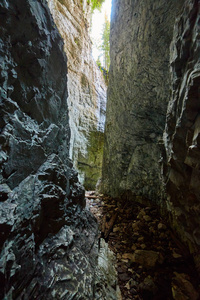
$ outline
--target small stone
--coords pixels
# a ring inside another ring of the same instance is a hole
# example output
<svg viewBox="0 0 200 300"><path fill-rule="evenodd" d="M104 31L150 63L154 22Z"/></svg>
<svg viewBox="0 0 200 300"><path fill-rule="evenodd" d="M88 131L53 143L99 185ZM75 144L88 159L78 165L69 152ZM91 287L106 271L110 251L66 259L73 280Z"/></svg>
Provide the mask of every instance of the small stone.
<svg viewBox="0 0 200 300"><path fill-rule="evenodd" d="M117 253L117 259L121 259L121 254L119 253Z"/></svg>
<svg viewBox="0 0 200 300"><path fill-rule="evenodd" d="M129 281L125 286L126 289L130 290L130 286Z"/></svg>
<svg viewBox="0 0 200 300"><path fill-rule="evenodd" d="M136 277L138 278L142 277L137 273L135 273Z"/></svg>
<svg viewBox="0 0 200 300"><path fill-rule="evenodd" d="M139 236L139 232L135 232L134 231L133 236Z"/></svg>
<svg viewBox="0 0 200 300"><path fill-rule="evenodd" d="M165 250L162 246L158 246L155 248L159 251L165 251Z"/></svg>
<svg viewBox="0 0 200 300"><path fill-rule="evenodd" d="M175 259L180 258L183 256L175 252L174 251L172 255Z"/></svg>
<svg viewBox="0 0 200 300"><path fill-rule="evenodd" d="M128 271L133 274L134 274L134 270L130 268L129 267Z"/></svg>
<svg viewBox="0 0 200 300"><path fill-rule="evenodd" d="M129 282L130 287L132 288L136 288L138 286L138 282L132 279L130 279Z"/></svg>
<svg viewBox="0 0 200 300"><path fill-rule="evenodd" d="M123 241L120 243L124 244L127 244L127 241Z"/></svg>
<svg viewBox="0 0 200 300"><path fill-rule="evenodd" d="M152 209L149 207L145 207L146 212L147 211L150 211Z"/></svg>
<svg viewBox="0 0 200 300"><path fill-rule="evenodd" d="M130 253L126 253L122 255L123 260L124 259L128 259L132 261L134 260L134 254Z"/></svg>
<svg viewBox="0 0 200 300"><path fill-rule="evenodd" d="M120 275L119 273L119 278L121 281L125 281L124 282L129 280L129 275L126 273L122 273Z"/></svg>
<svg viewBox="0 0 200 300"><path fill-rule="evenodd" d="M144 241L144 237L140 237L136 240L139 242L143 242Z"/></svg>
<svg viewBox="0 0 200 300"><path fill-rule="evenodd" d="M162 264L164 260L162 256L159 252L144 250L136 250L133 255L133 257L132 261L143 266L144 267L148 269L150 268L154 268L155 267L157 263Z"/></svg>
<svg viewBox="0 0 200 300"><path fill-rule="evenodd" d="M139 222L134 223L132 224L132 228L134 231L138 231L139 229Z"/></svg>
<svg viewBox="0 0 200 300"><path fill-rule="evenodd" d="M158 230L166 230L167 229L166 225L162 224L164 223L159 223L158 226Z"/></svg>
<svg viewBox="0 0 200 300"><path fill-rule="evenodd" d="M137 219L141 219L139 220L143 219L143 218L146 214L143 208L139 213L137 217Z"/></svg>
<svg viewBox="0 0 200 300"><path fill-rule="evenodd" d="M140 292L141 290L144 294L144 292L148 292L150 297L150 295L155 295L156 291L157 293L157 288L151 276L149 276L144 279L144 280L139 286Z"/></svg>
<svg viewBox="0 0 200 300"><path fill-rule="evenodd" d="M142 269L144 267L141 265L137 268Z"/></svg>
<svg viewBox="0 0 200 300"><path fill-rule="evenodd" d="M120 231L120 228L118 227L114 227L113 230L114 233Z"/></svg>
<svg viewBox="0 0 200 300"><path fill-rule="evenodd" d="M128 259L123 259L122 257L121 261L127 263L128 263Z"/></svg>
<svg viewBox="0 0 200 300"><path fill-rule="evenodd" d="M125 273L127 270L126 266L123 264L119 264L118 269L117 267L118 273Z"/></svg>
<svg viewBox="0 0 200 300"><path fill-rule="evenodd" d="M150 216L149 215L145 215L144 217L143 215L143 219L147 222L150 222L152 220Z"/></svg>
<svg viewBox="0 0 200 300"><path fill-rule="evenodd" d="M131 248L134 252L137 248L135 244L133 244Z"/></svg>
<svg viewBox="0 0 200 300"><path fill-rule="evenodd" d="M136 289L133 288L132 287L130 291L132 295L137 295L138 294ZM135 299L135 298L134 297L134 299Z"/></svg>

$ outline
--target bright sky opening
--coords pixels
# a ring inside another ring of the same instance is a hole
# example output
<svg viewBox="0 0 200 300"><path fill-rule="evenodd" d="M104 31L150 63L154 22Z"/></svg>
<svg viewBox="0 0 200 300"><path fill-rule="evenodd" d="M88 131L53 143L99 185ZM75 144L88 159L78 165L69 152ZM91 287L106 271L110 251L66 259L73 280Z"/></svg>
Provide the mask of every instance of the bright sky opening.
<svg viewBox="0 0 200 300"><path fill-rule="evenodd" d="M110 21L111 7L111 0L105 0L105 1L102 6L101 13L100 11L96 9L93 14L92 18L92 22L91 37L93 43L92 52L94 59L97 60L99 56L100 55L101 55L100 49L99 51L97 47L101 44L101 39L103 28L103 26L105 18L105 13Z"/></svg>

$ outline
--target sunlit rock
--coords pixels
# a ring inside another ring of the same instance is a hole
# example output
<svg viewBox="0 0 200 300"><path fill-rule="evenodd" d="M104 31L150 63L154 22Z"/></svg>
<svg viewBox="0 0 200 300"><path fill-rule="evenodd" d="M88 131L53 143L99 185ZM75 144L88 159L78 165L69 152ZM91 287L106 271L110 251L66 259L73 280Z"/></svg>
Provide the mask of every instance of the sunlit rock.
<svg viewBox="0 0 200 300"><path fill-rule="evenodd" d="M103 75L97 66L92 56L92 43L89 36L91 13L91 8L88 1L73 0L73 1L48 0L48 4L55 22L64 40L64 49L68 58L68 93L69 121L71 133L70 146L70 158L73 160L74 166L78 171L80 180L88 190L94 190L97 182L101 174L102 159L103 151L103 141L105 120L106 102L106 93L107 87L105 83Z"/></svg>

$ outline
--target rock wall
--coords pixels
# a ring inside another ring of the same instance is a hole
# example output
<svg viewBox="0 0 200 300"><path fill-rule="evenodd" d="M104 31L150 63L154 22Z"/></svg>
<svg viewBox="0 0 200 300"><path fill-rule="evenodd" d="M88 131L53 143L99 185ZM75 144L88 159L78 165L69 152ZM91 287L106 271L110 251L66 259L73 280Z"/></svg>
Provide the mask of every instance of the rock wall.
<svg viewBox="0 0 200 300"><path fill-rule="evenodd" d="M115 288L115 276L110 279L112 286L105 284L103 272L107 273L106 264L101 269L101 259L97 268L99 248L97 224L93 216L84 208L85 204L84 191L78 180L76 171L72 168L72 164L69 158L69 140L70 136L67 103L67 62L66 57L63 53L63 43L51 16L49 9L44 1L34 0L9 0L0 2L0 80L1 84L0 113L0 171L0 299L98 299L98 295L103 299L116 299Z"/></svg>
<svg viewBox="0 0 200 300"><path fill-rule="evenodd" d="M150 1L143 0L143 1L116 0L112 2L111 30L110 42L111 50L111 65L110 69L109 80L106 127L105 132L105 147L103 164L102 185L102 191L114 197L118 197L122 195L133 195L138 196L138 201L140 196L145 197L154 201L159 201L162 193L160 174L160 166L159 162L161 154L160 145L162 149L162 136L165 124L167 104L170 98L169 46L172 39L174 22L183 1L162 0Z"/></svg>
<svg viewBox="0 0 200 300"><path fill-rule="evenodd" d="M200 224L199 220L200 204L199 172L200 146L199 88L200 84L200 54L199 27L200 9L198 0L172 1L129 1L115 0L113 4L111 27L111 65L109 81L104 159L103 164L103 170L102 191L114 197L135 195L131 198L144 202L148 200L155 202L162 208L162 212L170 217L172 227L189 247L190 252L195 259L196 265L200 273Z"/></svg>
<svg viewBox="0 0 200 300"><path fill-rule="evenodd" d="M78 171L80 180L84 185L86 189L94 189L98 179L101 175L102 160L103 152L103 137L105 121L106 99L107 88L103 77L92 56L92 46L89 34L91 8L87 1L73 0L48 0L48 4L55 22L64 40L65 45L64 48L68 58L68 91L69 121L71 130L70 151L70 158L73 160L74 166ZM96 148L96 140L98 144Z"/></svg>
<svg viewBox="0 0 200 300"><path fill-rule="evenodd" d="M200 5L199 1L190 1L186 0L184 10L175 25L173 40L171 46L171 79L172 95L168 107L166 125L164 135L164 140L166 152L163 168L167 194L167 207L171 215L172 224L184 241L189 245L190 251L194 256L199 271L200 273L200 223L199 219L200 207L200 187L199 183L200 173L200 117L199 113L200 107L200 39L199 35L200 29Z"/></svg>

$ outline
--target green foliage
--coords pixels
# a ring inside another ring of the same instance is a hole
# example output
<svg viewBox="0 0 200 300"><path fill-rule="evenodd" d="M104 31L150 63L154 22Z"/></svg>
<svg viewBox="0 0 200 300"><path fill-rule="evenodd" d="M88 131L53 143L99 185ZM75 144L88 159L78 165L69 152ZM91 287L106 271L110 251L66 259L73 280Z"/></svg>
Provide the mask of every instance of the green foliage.
<svg viewBox="0 0 200 300"><path fill-rule="evenodd" d="M94 9L99 9L100 10L102 5L105 0L88 0L88 4L92 5L91 6L92 11L96 10Z"/></svg>
<svg viewBox="0 0 200 300"><path fill-rule="evenodd" d="M108 85L109 78L108 75L108 70L105 69L101 64L100 57L98 57L97 62L96 60L97 65L99 68L104 78L107 85Z"/></svg>
<svg viewBox="0 0 200 300"><path fill-rule="evenodd" d="M110 34L110 23L107 16L105 14L105 22L103 27L102 40L101 50L103 51L104 63L104 68L107 70L109 70L110 62L110 40L109 42Z"/></svg>
<svg viewBox="0 0 200 300"><path fill-rule="evenodd" d="M101 68L101 66L102 68L101 63L99 56L96 62L98 67Z"/></svg>

